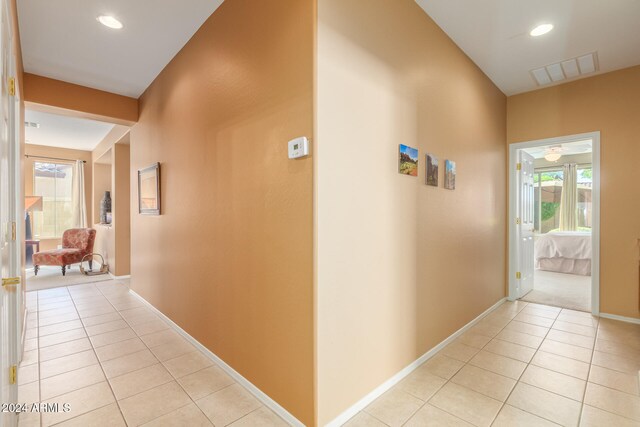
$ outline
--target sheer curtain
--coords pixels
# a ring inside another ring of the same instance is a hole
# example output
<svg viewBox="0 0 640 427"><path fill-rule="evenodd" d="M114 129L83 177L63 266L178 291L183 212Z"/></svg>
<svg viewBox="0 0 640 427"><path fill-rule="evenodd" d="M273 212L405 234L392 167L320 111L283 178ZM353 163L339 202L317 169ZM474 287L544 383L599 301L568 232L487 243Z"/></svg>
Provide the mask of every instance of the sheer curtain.
<svg viewBox="0 0 640 427"><path fill-rule="evenodd" d="M73 220L74 227L79 228L87 228L87 214L84 172L84 162L80 160L75 163L72 190Z"/></svg>
<svg viewBox="0 0 640 427"><path fill-rule="evenodd" d="M577 229L578 218L577 211L577 164L565 164L563 167L563 185L560 206L560 231L576 231Z"/></svg>

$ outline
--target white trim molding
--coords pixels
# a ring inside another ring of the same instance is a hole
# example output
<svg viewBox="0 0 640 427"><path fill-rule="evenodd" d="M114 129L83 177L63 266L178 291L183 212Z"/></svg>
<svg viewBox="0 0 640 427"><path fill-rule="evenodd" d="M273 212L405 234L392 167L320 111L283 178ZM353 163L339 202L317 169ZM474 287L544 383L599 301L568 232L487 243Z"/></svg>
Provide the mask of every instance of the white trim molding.
<svg viewBox="0 0 640 427"><path fill-rule="evenodd" d="M109 271L109 276L114 280L119 280L130 279L131 277L131 275L116 276L110 272Z"/></svg>
<svg viewBox="0 0 640 427"><path fill-rule="evenodd" d="M129 289L130 293L140 300L145 306L151 310L165 321L177 332L193 345L203 354L211 360L222 369L237 382L247 390L266 406L274 412L289 424L295 427L305 427L303 423L296 418L284 408L254 385L220 358L200 343L169 318L133 290Z"/></svg>
<svg viewBox="0 0 640 427"><path fill-rule="evenodd" d="M630 323L635 324L640 324L640 318L635 318L616 315L612 314L604 313L600 313L599 317L614 320Z"/></svg>
<svg viewBox="0 0 640 427"><path fill-rule="evenodd" d="M591 313L598 317L600 304L600 172L601 168L600 151L600 131L586 133L509 144L509 158L508 169L509 185L508 206L509 210L508 219L508 250L509 258L508 265L509 269L508 278L508 299L513 302L517 297L516 271L518 271L518 263L517 258L514 254L517 243L516 238L516 211L517 207L516 192L516 173L517 151L522 149L550 145L555 145L592 139L592 167L593 171L592 182L592 269L591 280L592 284L591 299Z"/></svg>
<svg viewBox="0 0 640 427"><path fill-rule="evenodd" d="M424 354L416 360L389 379L375 389L326 425L326 427L338 427L343 425L383 394L397 384L415 370L432 357L443 348L449 344L505 302L507 297L501 299L474 319Z"/></svg>

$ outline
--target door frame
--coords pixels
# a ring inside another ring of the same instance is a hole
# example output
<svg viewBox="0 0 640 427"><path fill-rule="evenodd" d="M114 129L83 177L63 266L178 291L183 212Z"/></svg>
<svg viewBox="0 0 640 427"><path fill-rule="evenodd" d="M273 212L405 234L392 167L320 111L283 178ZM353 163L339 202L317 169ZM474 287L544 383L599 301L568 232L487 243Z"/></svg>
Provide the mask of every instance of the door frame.
<svg viewBox="0 0 640 427"><path fill-rule="evenodd" d="M563 144L588 139L592 139L592 166L593 172L592 205L592 264L591 287L591 311L593 315L599 315L600 310L600 187L600 131L543 139L514 143L509 145L509 153L508 174L509 178L508 217L509 224L508 231L508 254L509 258L508 269L508 301L515 301L517 297L516 273L518 269L516 229L517 203L516 182L516 174L517 152L521 149L543 146Z"/></svg>
<svg viewBox="0 0 640 427"><path fill-rule="evenodd" d="M17 369L22 358L22 331L23 327L22 306L22 289L24 278L22 263L22 249L24 245L23 231L24 217L22 174L22 132L21 101L17 73L16 55L13 44L14 39L11 4L6 0L0 0L1 15L0 28L2 44L0 66L2 85L6 86L7 126L6 132L7 140L7 171L9 192L7 224L2 224L2 228L9 231L13 224L16 233L6 231L12 235L6 237L9 251L8 265L4 274L11 278L19 278L18 283L1 289L8 305L4 308L8 317L7 331L8 337L2 337L8 347L1 350L6 353L8 366L3 366L0 375L0 383L3 387L10 377L9 367ZM15 377L15 383L8 385L6 396L4 390L0 391L3 403L16 403L18 398L18 381ZM9 412L6 419L0 418L0 426L5 420L10 425L17 425L17 414ZM9 89L9 79L13 79L13 94Z"/></svg>

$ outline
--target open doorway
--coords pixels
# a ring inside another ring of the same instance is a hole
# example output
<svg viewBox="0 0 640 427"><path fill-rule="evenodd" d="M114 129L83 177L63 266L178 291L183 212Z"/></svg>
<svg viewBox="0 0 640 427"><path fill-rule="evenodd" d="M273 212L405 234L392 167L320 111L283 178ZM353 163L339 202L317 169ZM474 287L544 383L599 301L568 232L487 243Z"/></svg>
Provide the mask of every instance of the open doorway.
<svg viewBox="0 0 640 427"><path fill-rule="evenodd" d="M510 184L510 265L509 298L599 314L599 133L592 133L513 144L510 148L511 179Z"/></svg>
<svg viewBox="0 0 640 427"><path fill-rule="evenodd" d="M108 280L129 274L129 225L130 221L129 202L129 127L88 119L72 112L60 112L53 108L27 106L25 113L25 157L24 162L26 291L36 291ZM84 275L81 268L87 271L110 274Z"/></svg>

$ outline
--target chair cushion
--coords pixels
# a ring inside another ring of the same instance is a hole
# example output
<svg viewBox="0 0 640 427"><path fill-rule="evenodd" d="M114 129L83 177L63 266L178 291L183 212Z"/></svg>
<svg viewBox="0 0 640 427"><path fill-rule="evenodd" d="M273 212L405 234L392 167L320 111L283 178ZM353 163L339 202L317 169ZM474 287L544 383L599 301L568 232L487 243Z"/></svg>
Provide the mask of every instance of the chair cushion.
<svg viewBox="0 0 640 427"><path fill-rule="evenodd" d="M71 248L66 248L64 249L58 249L40 252L33 254L33 264L41 266L43 265L56 266L71 265L69 264L79 263L82 259L86 252L79 249Z"/></svg>
<svg viewBox="0 0 640 427"><path fill-rule="evenodd" d="M92 253L96 234L96 230L85 228L79 229L69 229L64 231L62 238L62 248L74 248L83 250L87 253Z"/></svg>

